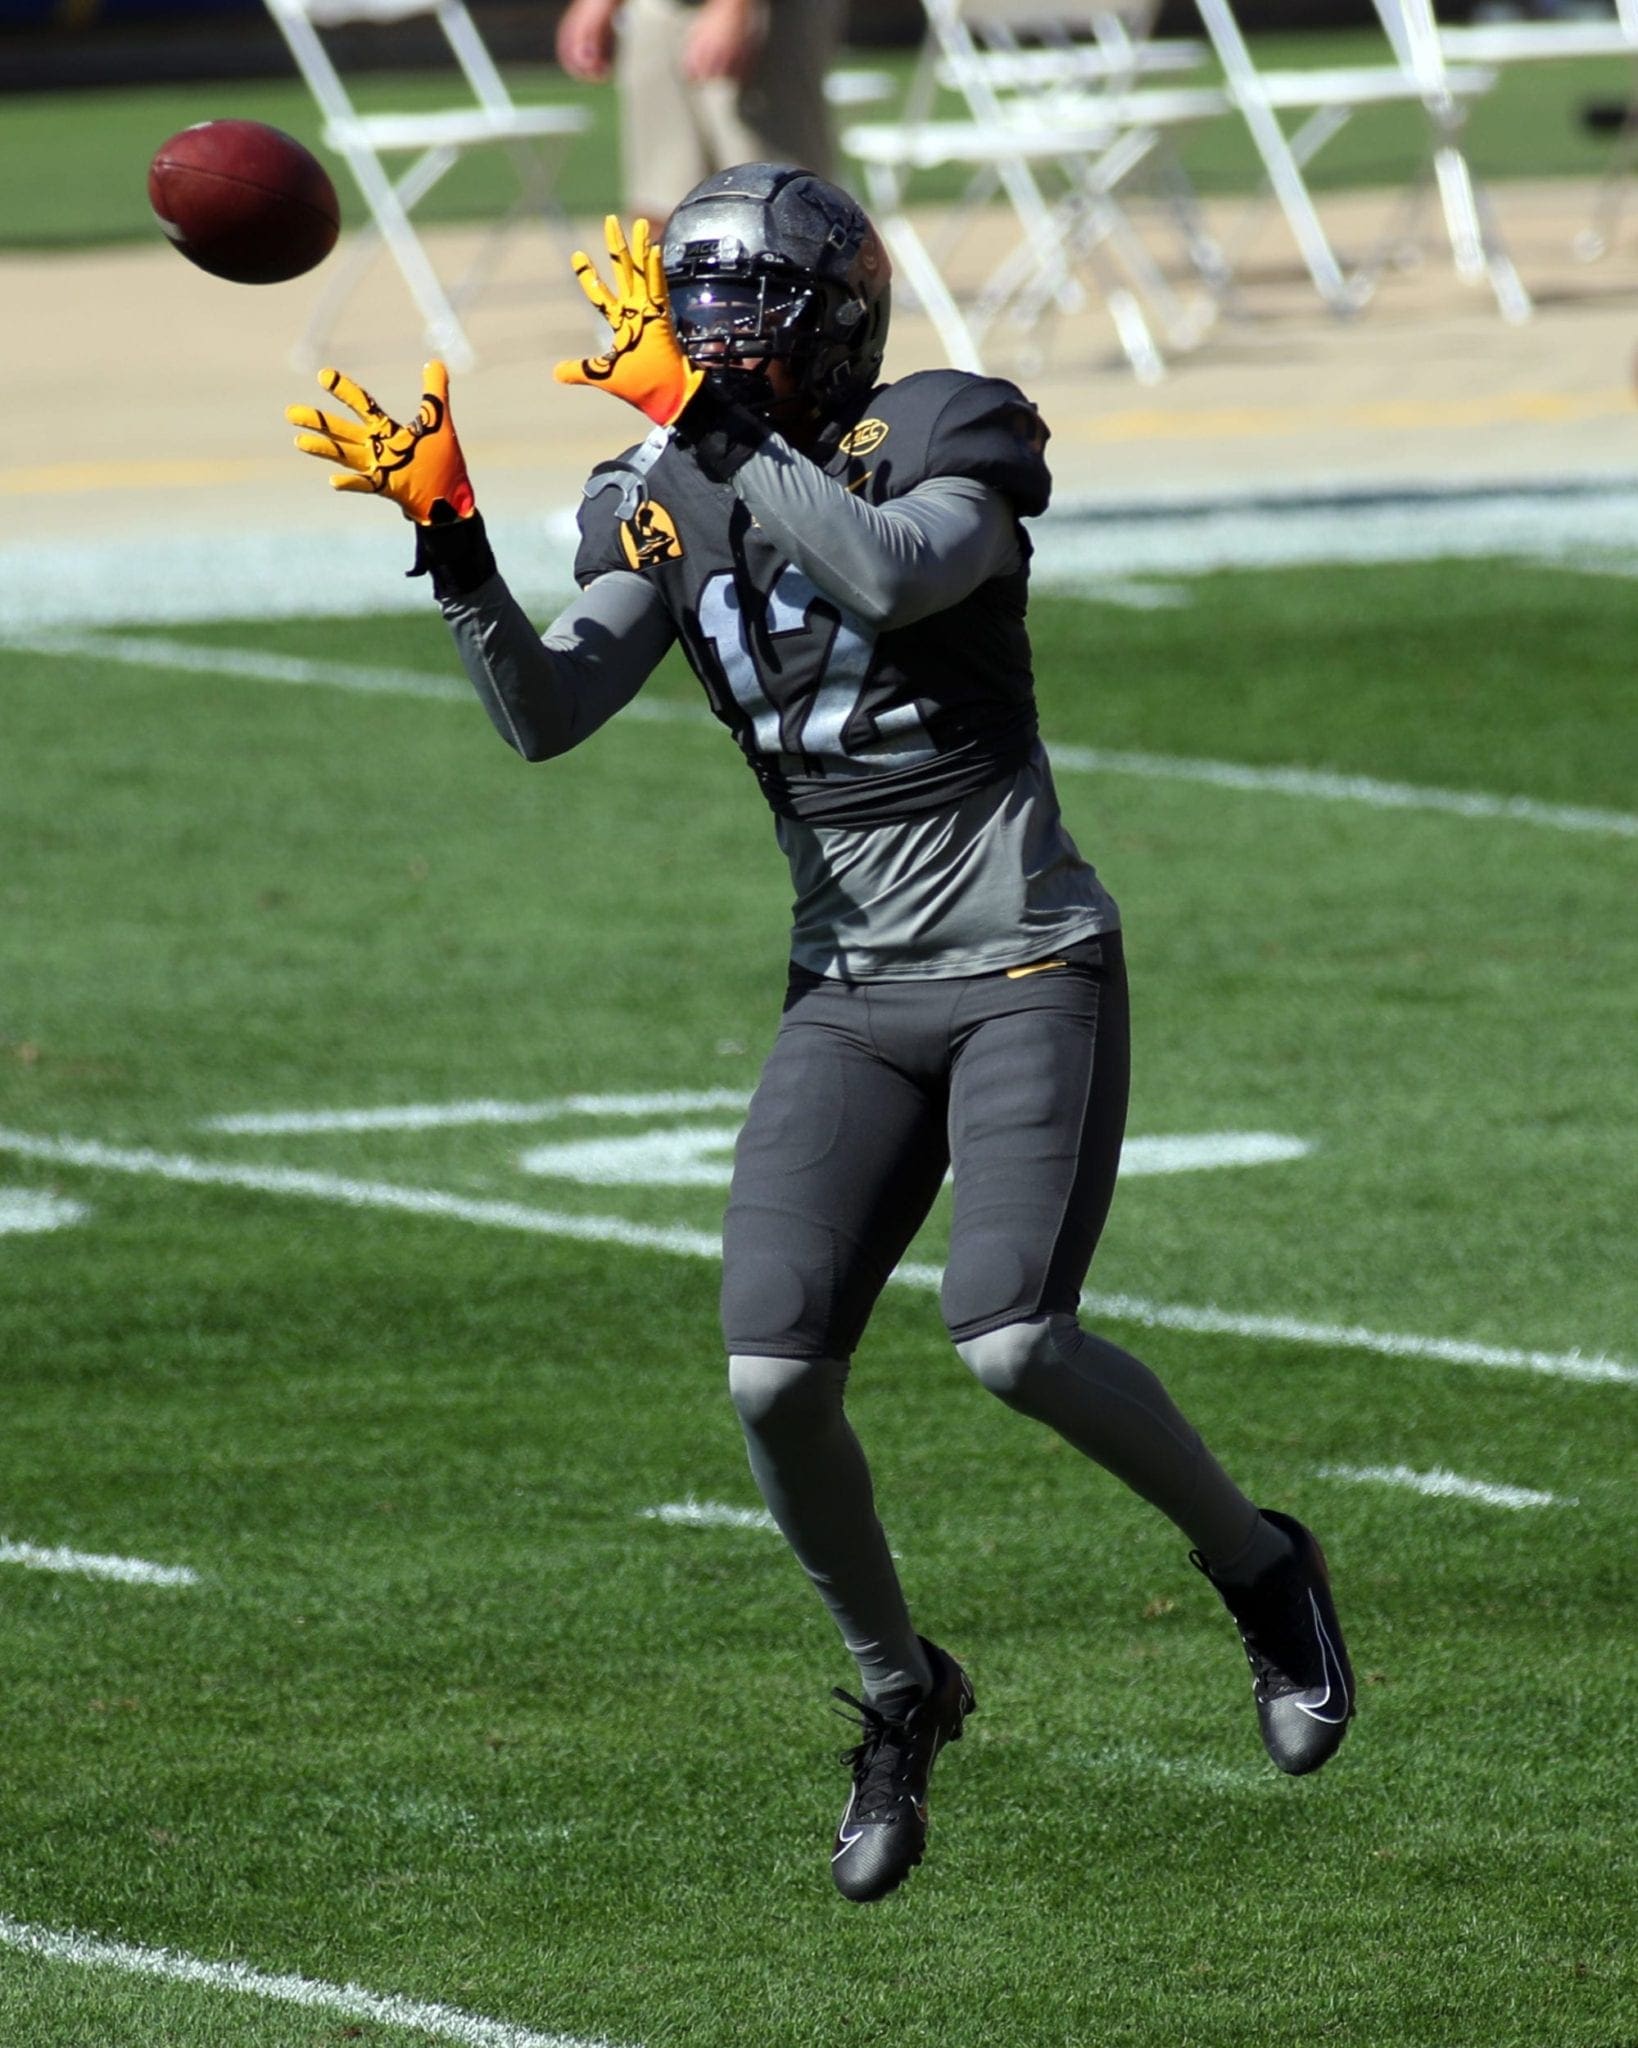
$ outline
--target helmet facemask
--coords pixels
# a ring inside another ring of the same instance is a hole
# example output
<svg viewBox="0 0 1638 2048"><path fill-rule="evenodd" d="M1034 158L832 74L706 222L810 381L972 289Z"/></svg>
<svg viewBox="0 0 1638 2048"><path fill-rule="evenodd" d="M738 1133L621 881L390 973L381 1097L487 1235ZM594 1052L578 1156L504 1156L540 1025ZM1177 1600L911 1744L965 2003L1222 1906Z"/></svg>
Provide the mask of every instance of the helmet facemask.
<svg viewBox="0 0 1638 2048"><path fill-rule="evenodd" d="M671 312L680 345L691 364L705 372L722 395L764 416L804 394L819 342L820 293L811 279L765 271L753 276L707 273L679 280L670 287ZM768 373L775 362L789 366L788 390L780 391Z"/></svg>
<svg viewBox="0 0 1638 2048"><path fill-rule="evenodd" d="M753 162L715 174L682 198L669 218L663 246L664 265L679 342L691 362L708 375L713 387L801 441L851 410L877 382L888 327L891 265L869 218L848 194L798 166Z"/></svg>

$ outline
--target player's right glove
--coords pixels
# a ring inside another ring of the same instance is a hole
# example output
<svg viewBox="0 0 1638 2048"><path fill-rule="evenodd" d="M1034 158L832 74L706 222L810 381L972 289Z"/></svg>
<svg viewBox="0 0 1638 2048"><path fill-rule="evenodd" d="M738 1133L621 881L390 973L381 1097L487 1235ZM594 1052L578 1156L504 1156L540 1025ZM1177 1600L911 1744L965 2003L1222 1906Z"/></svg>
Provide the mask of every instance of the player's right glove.
<svg viewBox="0 0 1638 2048"><path fill-rule="evenodd" d="M306 406L288 406L285 417L300 430L295 444L302 451L338 464L348 473L330 478L334 489L385 495L417 524L472 516L476 505L461 448L450 417L447 367L434 359L424 366L424 389L419 410L407 424L394 421L365 390L339 371L327 368L318 372L319 384L358 417L354 420Z"/></svg>
<svg viewBox="0 0 1638 2048"><path fill-rule="evenodd" d="M658 425L672 424L704 382L704 373L690 364L680 347L670 313L660 247L651 243L649 223L641 217L634 222L629 246L616 215L605 220L605 239L612 267L613 289L604 284L590 258L581 250L571 258L576 277L587 297L613 330L607 353L589 359L559 361L553 374L559 383L588 385L606 390L629 403Z"/></svg>

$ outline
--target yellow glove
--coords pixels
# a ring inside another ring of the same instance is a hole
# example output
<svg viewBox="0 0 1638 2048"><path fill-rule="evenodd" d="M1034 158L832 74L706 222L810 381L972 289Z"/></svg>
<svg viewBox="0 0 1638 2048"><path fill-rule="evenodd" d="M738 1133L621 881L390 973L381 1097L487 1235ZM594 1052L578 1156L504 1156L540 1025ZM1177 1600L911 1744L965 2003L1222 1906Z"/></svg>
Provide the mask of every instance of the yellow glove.
<svg viewBox="0 0 1638 2048"><path fill-rule="evenodd" d="M641 217L634 222L629 248L617 217L610 215L605 220L605 237L613 272L613 290L604 285L589 257L579 250L571 257L575 274L587 297L612 328L611 345L603 356L558 362L553 375L559 383L589 385L610 391L662 426L674 421L705 379L684 357L671 319L660 249L651 243L649 223Z"/></svg>
<svg viewBox="0 0 1638 2048"><path fill-rule="evenodd" d="M475 511L473 492L449 412L447 366L435 359L424 366L422 403L414 418L402 425L390 418L367 392L341 372L328 368L318 371L319 384L359 417L356 421L305 406L288 406L285 418L299 429L295 445L304 452L336 463L349 473L329 479L334 489L385 495L416 523L429 524L440 501L463 519Z"/></svg>

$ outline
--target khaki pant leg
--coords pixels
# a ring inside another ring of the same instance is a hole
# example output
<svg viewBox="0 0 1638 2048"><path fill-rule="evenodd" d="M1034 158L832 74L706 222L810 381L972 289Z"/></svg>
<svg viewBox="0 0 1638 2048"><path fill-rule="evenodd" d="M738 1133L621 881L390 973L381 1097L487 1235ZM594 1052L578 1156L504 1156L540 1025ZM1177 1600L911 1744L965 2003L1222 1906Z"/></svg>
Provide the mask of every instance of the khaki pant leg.
<svg viewBox="0 0 1638 2048"><path fill-rule="evenodd" d="M800 164L828 178L833 175L834 136L822 82L835 57L842 17L842 0L770 0L766 38L756 69L742 87L713 86L701 109L718 169L749 160Z"/></svg>
<svg viewBox="0 0 1638 2048"><path fill-rule="evenodd" d="M623 183L627 208L661 219L688 191L714 171L747 161L794 161L829 176L835 152L822 79L835 54L843 0L768 0L767 32L755 71L742 87L723 80L693 86L682 75L682 54L697 11L674 0L626 0L616 73L620 99Z"/></svg>
<svg viewBox="0 0 1638 2048"><path fill-rule="evenodd" d="M697 11L674 0L627 0L621 17L616 73L619 100L622 178L626 211L662 222L685 193L717 168L700 106L700 89L687 83L682 72L682 53Z"/></svg>

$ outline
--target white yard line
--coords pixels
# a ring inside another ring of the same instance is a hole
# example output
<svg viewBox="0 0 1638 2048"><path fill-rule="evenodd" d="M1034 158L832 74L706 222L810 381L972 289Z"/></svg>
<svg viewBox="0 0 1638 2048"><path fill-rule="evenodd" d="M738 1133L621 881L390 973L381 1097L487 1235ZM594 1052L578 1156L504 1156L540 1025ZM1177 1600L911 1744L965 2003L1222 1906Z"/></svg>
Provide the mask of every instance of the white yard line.
<svg viewBox="0 0 1638 2048"><path fill-rule="evenodd" d="M1357 1484L1378 1485L1410 1490L1429 1497L1455 1499L1515 1510L1559 1505L1573 1506L1578 1504L1575 1498L1517 1486L1465 1478L1441 1467L1422 1472L1402 1464L1391 1466L1330 1465L1318 1468L1319 1476Z"/></svg>
<svg viewBox="0 0 1638 2048"><path fill-rule="evenodd" d="M395 695L471 706L477 701L469 684L459 675L281 655L257 649L211 646L172 638L52 630L32 633L0 633L0 652L10 649L59 657L87 659L156 670L228 677L299 687L319 687L366 695ZM661 722L712 723L710 712L702 705L642 699L624 708L622 716Z"/></svg>
<svg viewBox="0 0 1638 2048"><path fill-rule="evenodd" d="M1571 832L1638 838L1638 814L1550 803L1530 798L1381 781L1368 777L1290 767L1271 767L1051 743L1049 750L1056 770L1180 781L1235 791L1357 804L1378 810L1430 812L1474 820L1510 822ZM203 647L187 641L82 633L51 632L4 635L0 646L48 654L373 694L392 693L461 702L471 701L470 687L458 679L423 672L280 656L252 649ZM621 716L698 725L713 722L704 706L638 698Z"/></svg>
<svg viewBox="0 0 1638 2048"><path fill-rule="evenodd" d="M325 1134L487 1125L525 1125L575 1115L631 1117L746 1108L750 1099L746 1090L712 1090L614 1094L577 1094L535 1101L477 1100L312 1112L296 1111L227 1115L205 1120L198 1128L235 1135Z"/></svg>
<svg viewBox="0 0 1638 2048"><path fill-rule="evenodd" d="M712 1258L720 1256L719 1235L681 1228L641 1226L624 1219L553 1212L517 1203L469 1198L452 1193L283 1167L247 1167L137 1149L111 1147L95 1141L45 1139L0 1129L0 1152L66 1165L152 1177L185 1184L234 1188L260 1193L302 1196L356 1208L386 1210L560 1237Z"/></svg>
<svg viewBox="0 0 1638 2048"><path fill-rule="evenodd" d="M1576 1381L1638 1384L1638 1366L1601 1355L1587 1357L1578 1350L1561 1353L1407 1334L1391 1334L1356 1326L1335 1326L1287 1316L1230 1314L1216 1307L1159 1306L1128 1296L1094 1296L1093 1312L1176 1330L1308 1344L1327 1349L1357 1349L1392 1357L1420 1358L1434 1362L1531 1371Z"/></svg>
<svg viewBox="0 0 1638 2048"><path fill-rule="evenodd" d="M721 1257L718 1234L677 1227L644 1226L619 1218L555 1212L512 1202L476 1200L445 1192L287 1168L243 1166L90 1141L47 1137L0 1128L0 1153L51 1164L145 1176L181 1183L304 1197L355 1208L384 1210L571 1239L713 1259ZM1610 1358L1546 1352L1308 1322L1294 1317L1237 1315L1215 1307L1159 1304L1131 1296L1092 1296L1088 1314L1199 1334L1222 1334L1490 1368L1523 1370L1576 1381L1638 1385L1638 1365ZM892 1276L898 1284L936 1291L943 1275L938 1267L909 1262Z"/></svg>
<svg viewBox="0 0 1638 2048"><path fill-rule="evenodd" d="M178 639L52 631L3 637L0 647L132 666L306 687L323 687L365 694L401 696L466 703L476 702L470 686L460 677L406 669L314 660L254 649L217 647Z"/></svg>
<svg viewBox="0 0 1638 2048"><path fill-rule="evenodd" d="M85 1220L89 1212L84 1204L30 1189L0 1188L0 1235L41 1233L66 1227Z"/></svg>
<svg viewBox="0 0 1638 2048"><path fill-rule="evenodd" d="M1055 770L1128 775L1146 779L1174 780L1228 789L1363 805L1373 809L1436 812L1469 819L1512 821L1556 830L1638 837L1638 815L1592 808L1552 804L1528 798L1380 781L1366 777L1288 767L1259 767L1211 760L1084 748L1054 744L1049 749Z"/></svg>
<svg viewBox="0 0 1638 2048"><path fill-rule="evenodd" d="M1638 1365L1600 1355L1589 1357L1576 1350L1560 1353L1409 1334L1386 1333L1355 1325L1331 1325L1294 1317L1233 1313L1212 1305L1163 1304L1127 1295L1089 1294L1084 1300L1085 1315L1196 1334L1238 1336L1260 1341L1293 1342L1330 1350L1359 1350L1379 1355L1506 1370L1523 1370L1576 1381L1638 1385ZM943 1270L933 1265L905 1263L892 1276L901 1283L935 1291L941 1284Z"/></svg>
<svg viewBox="0 0 1638 2048"><path fill-rule="evenodd" d="M1307 1157L1314 1148L1308 1141L1272 1132L1224 1132L1128 1138L1122 1148L1121 1173L1146 1177L1286 1163Z"/></svg>
<svg viewBox="0 0 1638 2048"><path fill-rule="evenodd" d="M526 1173L592 1185L729 1187L733 1152L741 1127L739 1121L729 1124L666 1127L624 1137L599 1136L525 1148L517 1162ZM1122 1179L1284 1163L1305 1157L1312 1148L1304 1141L1276 1134L1230 1132L1127 1139L1121 1158Z"/></svg>
<svg viewBox="0 0 1638 2048"><path fill-rule="evenodd" d="M722 1503L696 1501L691 1496L682 1502L665 1504L641 1510L638 1518L654 1520L671 1526L739 1529L778 1533L778 1526L768 1511L733 1507ZM902 1553L894 1547L889 1553L896 1561L902 1561Z"/></svg>
<svg viewBox="0 0 1638 2048"><path fill-rule="evenodd" d="M137 1558L79 1552L63 1547L48 1548L0 1539L0 1564L15 1564L23 1567L132 1584L164 1586L185 1586L199 1583L199 1574L189 1567L161 1565Z"/></svg>
<svg viewBox="0 0 1638 2048"><path fill-rule="evenodd" d="M0 1916L0 1945L49 1960L243 1994L278 2003L333 2012L345 2017L399 2027L467 2048L611 2048L603 2039L542 2032L507 2021L485 2018L453 2007L285 1974L269 1974L238 1962L210 1962L168 1949L144 1947L70 1931L57 1931Z"/></svg>
<svg viewBox="0 0 1638 2048"><path fill-rule="evenodd" d="M640 1517L672 1525L702 1527L723 1527L776 1531L777 1526L772 1516L765 1510L738 1508L723 1503L694 1501L691 1497L683 1502L662 1504L642 1510Z"/></svg>
<svg viewBox="0 0 1638 2048"><path fill-rule="evenodd" d="M572 1117L642 1117L746 1109L751 1098L745 1089L642 1093L578 1094L532 1101L478 1100L348 1109L238 1113L203 1120L198 1129L240 1136L352 1134L452 1127L526 1125ZM650 1152L662 1159L668 1147L679 1147L686 1155L732 1144L738 1128L683 1128L630 1139L587 1139L560 1146L535 1148L524 1158L525 1171L593 1181L662 1184L662 1174L642 1170ZM1264 1132L1218 1132L1127 1138L1122 1155L1122 1174L1137 1177L1288 1162L1308 1156L1313 1146L1300 1138ZM607 1153L607 1171L590 1171Z"/></svg>

